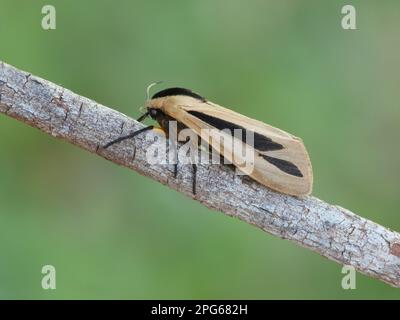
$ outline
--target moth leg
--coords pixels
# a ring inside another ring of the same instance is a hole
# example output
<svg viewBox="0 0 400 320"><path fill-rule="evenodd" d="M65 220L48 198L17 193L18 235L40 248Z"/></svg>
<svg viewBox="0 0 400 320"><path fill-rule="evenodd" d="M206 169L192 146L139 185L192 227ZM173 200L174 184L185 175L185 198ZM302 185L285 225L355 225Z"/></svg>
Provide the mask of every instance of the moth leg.
<svg viewBox="0 0 400 320"><path fill-rule="evenodd" d="M173 160L173 169L174 179L178 178L177 177L178 171L178 144L177 146L178 140L178 130L177 126L170 125L171 120L167 120L168 127L168 131L166 128L165 130L167 134L166 135L168 139L169 151L168 149L169 154L172 149L173 155L173 159L170 158L170 153L169 155L169 160ZM176 141L174 140L172 139L176 139Z"/></svg>
<svg viewBox="0 0 400 320"><path fill-rule="evenodd" d="M141 122L149 116L149 111L147 111L147 112L140 116L136 121Z"/></svg>
<svg viewBox="0 0 400 320"><path fill-rule="evenodd" d="M178 178L177 177L178 171L178 158L176 154L176 144L175 146L172 140L168 139L168 145L169 149L168 152L170 152L170 149L172 145L174 149L174 153L175 159L173 159L174 163L173 164L173 171L174 179ZM167 154L167 158L169 158L169 154Z"/></svg>
<svg viewBox="0 0 400 320"><path fill-rule="evenodd" d="M116 143L118 143L127 139L132 138L143 132L150 130L151 130L155 127L152 125L145 127L129 134L125 136L120 137L110 142L103 146L104 150L105 149Z"/></svg>
<svg viewBox="0 0 400 320"><path fill-rule="evenodd" d="M191 148L190 153L191 160L193 173L192 184L192 191L193 195L196 195L197 175L197 162L199 159L199 142L197 134L196 136L197 140L189 137L188 136L187 141L189 140L191 144ZM193 154L194 151L197 154Z"/></svg>
<svg viewBox="0 0 400 320"><path fill-rule="evenodd" d="M194 163L192 164L193 172L192 189L192 191L193 195L196 195L196 188L197 168L197 164Z"/></svg>

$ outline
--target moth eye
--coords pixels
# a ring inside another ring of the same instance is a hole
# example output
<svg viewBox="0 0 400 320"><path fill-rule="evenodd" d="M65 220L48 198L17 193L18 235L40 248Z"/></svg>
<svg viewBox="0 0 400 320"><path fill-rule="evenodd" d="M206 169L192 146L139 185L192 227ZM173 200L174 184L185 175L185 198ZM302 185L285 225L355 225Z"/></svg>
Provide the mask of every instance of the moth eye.
<svg viewBox="0 0 400 320"><path fill-rule="evenodd" d="M150 111L150 114L151 117L156 117L157 113L157 110L155 109L150 109L149 113Z"/></svg>

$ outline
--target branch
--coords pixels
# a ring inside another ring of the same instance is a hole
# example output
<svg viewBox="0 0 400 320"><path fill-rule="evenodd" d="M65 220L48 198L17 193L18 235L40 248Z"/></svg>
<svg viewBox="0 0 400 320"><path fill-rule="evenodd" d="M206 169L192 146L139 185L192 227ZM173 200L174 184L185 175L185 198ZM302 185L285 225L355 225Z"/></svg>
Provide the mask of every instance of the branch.
<svg viewBox="0 0 400 320"><path fill-rule="evenodd" d="M300 198L285 195L274 192L246 177L235 175L234 170L227 166L217 165L199 165L197 175L197 194L192 196L192 168L189 164L180 166L177 178L173 178L173 167L169 165L150 165L146 160L146 150L155 141L146 139L144 135L117 144L105 150L100 147L111 140L143 127L143 125L120 113L45 80L0 62L0 112L98 155L115 163L134 170L193 198L208 207L238 218L276 236L290 240L339 263L353 266L360 272L385 282L396 287L400 287L400 234L385 228L338 206L328 204L312 196ZM164 143L160 136L156 143ZM157 133L149 133L150 137L155 137Z"/></svg>

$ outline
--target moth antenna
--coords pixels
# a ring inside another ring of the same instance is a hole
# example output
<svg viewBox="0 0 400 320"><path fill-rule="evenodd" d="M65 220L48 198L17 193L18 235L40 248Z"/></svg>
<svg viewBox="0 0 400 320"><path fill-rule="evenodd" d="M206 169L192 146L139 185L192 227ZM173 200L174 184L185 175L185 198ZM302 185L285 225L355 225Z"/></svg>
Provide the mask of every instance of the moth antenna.
<svg viewBox="0 0 400 320"><path fill-rule="evenodd" d="M159 81L152 83L147 87L146 92L146 101L149 101L150 99L150 89L154 86L159 84L163 82L164 81Z"/></svg>
<svg viewBox="0 0 400 320"><path fill-rule="evenodd" d="M146 102L150 100L150 89L154 86L159 84L163 82L164 81L156 81L158 82L151 83L146 89ZM147 110L145 105L141 105L143 106L139 107L139 111L142 113L146 112Z"/></svg>

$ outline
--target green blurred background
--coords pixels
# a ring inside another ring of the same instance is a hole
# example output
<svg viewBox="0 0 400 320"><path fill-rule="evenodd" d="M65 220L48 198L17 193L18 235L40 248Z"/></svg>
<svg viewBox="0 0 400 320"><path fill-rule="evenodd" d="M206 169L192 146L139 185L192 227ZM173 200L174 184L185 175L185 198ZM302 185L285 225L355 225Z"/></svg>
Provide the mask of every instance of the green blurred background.
<svg viewBox="0 0 400 320"><path fill-rule="evenodd" d="M165 80L168 87L177 85L191 88L215 102L288 131L304 139L312 160L315 178L314 195L334 204L338 204L395 230L400 230L399 201L400 39L400 1L350 1L357 9L357 31L346 31L341 28L341 8L348 1L231 1L214 0L192 1L94 1L30 1L0 0L0 60L47 79L132 116L137 116L144 101L146 86L153 81ZM357 289L346 291L341 288L341 266L287 241L276 238L240 221L215 212L164 186L4 116L0 116L0 298L125 298L139 299L152 298L252 298L256 299L400 298L400 291L357 273ZM44 31L41 27L41 7L46 4L53 4L57 11L57 30ZM41 267L47 264L55 265L57 272L57 290L41 289Z"/></svg>

